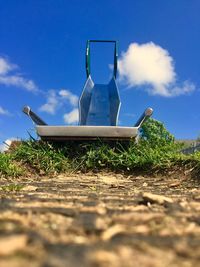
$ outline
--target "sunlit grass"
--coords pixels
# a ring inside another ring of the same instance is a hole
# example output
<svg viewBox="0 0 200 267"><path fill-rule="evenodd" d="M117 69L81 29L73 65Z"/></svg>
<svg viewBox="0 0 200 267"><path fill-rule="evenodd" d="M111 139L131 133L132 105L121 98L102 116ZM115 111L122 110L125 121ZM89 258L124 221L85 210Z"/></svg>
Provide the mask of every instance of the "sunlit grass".
<svg viewBox="0 0 200 267"><path fill-rule="evenodd" d="M183 167L187 166L194 169L199 172L200 170L200 152L190 155L183 155L180 151L180 144L176 143L173 136L167 131L162 123L150 119L144 125L142 130L141 139L137 145L133 140L128 143L120 142L105 142L101 141L87 142L74 142L56 143L52 144L47 142L29 140L22 142L7 154L0 154L0 174L6 176L20 176L25 168L29 172L34 172L40 174L54 174L68 172L95 170L95 171L102 170L123 171L131 173L137 170L145 172L150 172L168 170L174 167Z"/></svg>
<svg viewBox="0 0 200 267"><path fill-rule="evenodd" d="M13 159L12 155L8 154L0 153L0 176L2 177L6 176L7 178L8 176L15 177L22 175L23 173L24 172L22 167L18 166L14 160Z"/></svg>
<svg viewBox="0 0 200 267"><path fill-rule="evenodd" d="M70 166L68 158L62 153L61 149L59 149L48 143L33 141L29 140L31 141L25 141L20 144L12 154L13 158L18 161L28 166L38 172L42 171L47 174L51 173L55 173L64 172L70 169Z"/></svg>

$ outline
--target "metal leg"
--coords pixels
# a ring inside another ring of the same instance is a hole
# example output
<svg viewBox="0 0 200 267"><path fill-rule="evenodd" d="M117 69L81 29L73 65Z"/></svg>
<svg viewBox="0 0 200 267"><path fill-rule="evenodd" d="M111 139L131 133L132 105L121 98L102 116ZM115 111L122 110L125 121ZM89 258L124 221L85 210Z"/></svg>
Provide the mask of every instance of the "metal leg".
<svg viewBox="0 0 200 267"><path fill-rule="evenodd" d="M142 115L135 124L134 126L140 128L142 125L146 120L147 119L153 114L153 109L151 108L147 108Z"/></svg>
<svg viewBox="0 0 200 267"><path fill-rule="evenodd" d="M40 117L33 112L29 106L25 106L22 111L28 116L32 119L32 121L38 125L47 125Z"/></svg>

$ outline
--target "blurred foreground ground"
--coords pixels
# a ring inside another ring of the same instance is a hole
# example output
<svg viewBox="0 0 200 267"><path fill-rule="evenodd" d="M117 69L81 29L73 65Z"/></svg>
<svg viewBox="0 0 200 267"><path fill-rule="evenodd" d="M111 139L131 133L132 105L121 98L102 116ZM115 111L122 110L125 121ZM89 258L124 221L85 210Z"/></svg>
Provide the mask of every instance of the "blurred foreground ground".
<svg viewBox="0 0 200 267"><path fill-rule="evenodd" d="M200 180L185 174L172 174L168 176L147 176L127 175L109 173L59 175L52 178L40 176L31 176L12 180L0 178L0 267L67 267L71 266L88 267L177 267L200 266Z"/></svg>

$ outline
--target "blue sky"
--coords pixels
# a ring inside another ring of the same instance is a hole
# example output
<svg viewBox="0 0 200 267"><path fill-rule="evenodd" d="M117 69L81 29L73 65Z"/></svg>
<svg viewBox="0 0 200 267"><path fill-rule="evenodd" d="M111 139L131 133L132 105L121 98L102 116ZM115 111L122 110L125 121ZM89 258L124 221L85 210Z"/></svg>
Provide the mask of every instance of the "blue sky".
<svg viewBox="0 0 200 267"><path fill-rule="evenodd" d="M154 110L154 118L164 122L167 128L178 138L196 138L200 133L200 114L199 110L200 88L200 18L199 14L200 6L200 0L171 0L167 1L153 0L72 0L5 0L0 0L0 142L12 138L28 138L27 131L33 131L34 125L21 111L23 106L28 104L35 111L49 124L67 124L76 123L77 117L77 100L80 95L86 79L85 66L85 48L87 39L113 39L119 41L119 63L118 84L122 103L119 120L121 125L133 125L145 108L151 106ZM109 80L111 73L109 66L112 62L113 56L113 45L93 44L91 47L92 75L95 81L105 83Z"/></svg>

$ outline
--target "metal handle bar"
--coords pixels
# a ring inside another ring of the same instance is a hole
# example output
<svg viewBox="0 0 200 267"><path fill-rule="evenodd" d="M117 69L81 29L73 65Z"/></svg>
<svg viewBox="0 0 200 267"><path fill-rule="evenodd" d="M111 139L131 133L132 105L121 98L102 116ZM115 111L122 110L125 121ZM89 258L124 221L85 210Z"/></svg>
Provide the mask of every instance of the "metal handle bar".
<svg viewBox="0 0 200 267"><path fill-rule="evenodd" d="M22 111L31 118L33 122L34 122L38 125L47 125L38 115L33 112L29 106L25 106Z"/></svg>
<svg viewBox="0 0 200 267"><path fill-rule="evenodd" d="M91 72L90 63L90 43L93 42L100 42L115 43L114 54L114 66L113 75L116 79L117 73L117 64L118 52L118 48L117 41L113 40L88 40L86 46L86 72L87 78L89 77Z"/></svg>
<svg viewBox="0 0 200 267"><path fill-rule="evenodd" d="M153 109L151 108L147 108L135 124L134 126L140 128L142 125L146 120L147 119L153 114Z"/></svg>

